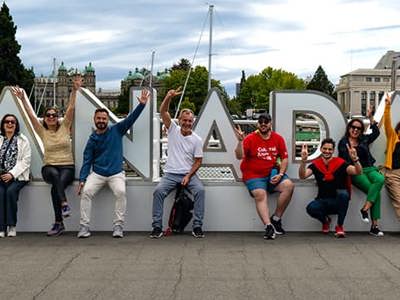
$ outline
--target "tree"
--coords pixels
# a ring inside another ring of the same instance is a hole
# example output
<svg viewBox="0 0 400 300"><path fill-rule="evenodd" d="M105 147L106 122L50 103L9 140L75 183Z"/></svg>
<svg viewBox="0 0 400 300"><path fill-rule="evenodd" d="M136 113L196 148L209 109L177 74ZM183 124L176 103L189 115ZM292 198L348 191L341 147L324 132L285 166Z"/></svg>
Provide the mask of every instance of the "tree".
<svg viewBox="0 0 400 300"><path fill-rule="evenodd" d="M195 106L194 103L190 102L190 101L188 97L185 97L181 104L180 109L189 109L193 111L195 110Z"/></svg>
<svg viewBox="0 0 400 300"><path fill-rule="evenodd" d="M191 64L188 59L182 58L181 59L178 64L174 64L171 69L172 70L182 70L187 71L191 68Z"/></svg>
<svg viewBox="0 0 400 300"><path fill-rule="evenodd" d="M238 100L240 104L242 112L250 108L260 108L269 109L269 95L271 91L291 89L300 90L305 89L305 84L303 80L299 78L293 73L288 72L281 69L274 69L271 67L267 67L258 74L249 76L248 78L242 81Z"/></svg>
<svg viewBox="0 0 400 300"><path fill-rule="evenodd" d="M0 12L0 92L7 85L18 85L25 89L29 93L34 81L34 74L33 69L26 69L22 63L18 55L20 51L21 47L15 38L17 28L14 24L7 5L3 2Z"/></svg>
<svg viewBox="0 0 400 300"><path fill-rule="evenodd" d="M307 87L308 90L314 90L323 92L336 99L336 96L334 92L334 86L329 80L325 72L321 66L318 66L318 67L311 80L308 84Z"/></svg>

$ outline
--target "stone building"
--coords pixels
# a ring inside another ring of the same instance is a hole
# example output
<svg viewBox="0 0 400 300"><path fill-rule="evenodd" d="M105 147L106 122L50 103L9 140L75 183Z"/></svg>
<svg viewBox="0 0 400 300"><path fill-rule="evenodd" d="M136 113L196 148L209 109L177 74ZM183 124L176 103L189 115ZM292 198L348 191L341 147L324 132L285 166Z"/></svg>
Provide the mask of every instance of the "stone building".
<svg viewBox="0 0 400 300"><path fill-rule="evenodd" d="M135 68L135 72L129 71L127 76L121 81L121 92L122 94L127 91L130 87L149 86L150 84L150 71L143 68L139 70L139 68ZM167 69L165 69L164 72L157 72L156 76L152 75L152 87L156 89L159 93L163 81L169 74Z"/></svg>
<svg viewBox="0 0 400 300"><path fill-rule="evenodd" d="M400 52L388 51L378 62L374 69L357 69L341 76L339 83L336 87L338 103L340 105L344 112L349 114L349 116L358 115L366 116L368 107L375 107L380 103L385 92L391 91L392 81L392 65L393 61L400 57ZM400 75L397 71L396 80L396 86L399 86L400 82Z"/></svg>

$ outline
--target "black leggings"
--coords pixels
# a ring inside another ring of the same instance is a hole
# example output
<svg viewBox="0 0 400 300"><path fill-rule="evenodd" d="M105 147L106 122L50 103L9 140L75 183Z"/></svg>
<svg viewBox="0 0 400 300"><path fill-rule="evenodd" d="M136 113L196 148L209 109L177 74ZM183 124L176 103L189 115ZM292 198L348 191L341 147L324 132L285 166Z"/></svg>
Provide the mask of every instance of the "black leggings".
<svg viewBox="0 0 400 300"><path fill-rule="evenodd" d="M55 222L63 222L62 211L62 204L66 199L65 191L66 187L72 183L74 179L75 170L75 166L73 165L58 166L52 165L47 165L42 167L42 176L45 181L46 182L52 185L51 192L53 207L55 215Z"/></svg>

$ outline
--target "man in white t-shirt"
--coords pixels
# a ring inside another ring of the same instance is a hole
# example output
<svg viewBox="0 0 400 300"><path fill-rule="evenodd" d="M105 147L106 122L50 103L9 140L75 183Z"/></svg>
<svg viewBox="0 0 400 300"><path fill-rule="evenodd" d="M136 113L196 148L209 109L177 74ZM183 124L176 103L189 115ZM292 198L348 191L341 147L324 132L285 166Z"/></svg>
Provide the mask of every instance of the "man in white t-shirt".
<svg viewBox="0 0 400 300"><path fill-rule="evenodd" d="M204 201L205 195L204 186L196 174L201 164L203 155L202 146L202 139L195 133L192 130L194 115L192 111L188 109L182 109L178 117L179 125L175 124L168 111L170 103L173 97L181 94L179 87L177 90L169 90L160 107L160 115L164 124L168 131L168 155L167 162L164 168L164 175L153 193L152 225L153 229L150 235L151 238L159 238L163 236L162 225L163 206L164 200L168 194L180 184L188 188L192 194L194 199L194 214L192 235L197 238L205 237L202 230L202 222L204 215Z"/></svg>

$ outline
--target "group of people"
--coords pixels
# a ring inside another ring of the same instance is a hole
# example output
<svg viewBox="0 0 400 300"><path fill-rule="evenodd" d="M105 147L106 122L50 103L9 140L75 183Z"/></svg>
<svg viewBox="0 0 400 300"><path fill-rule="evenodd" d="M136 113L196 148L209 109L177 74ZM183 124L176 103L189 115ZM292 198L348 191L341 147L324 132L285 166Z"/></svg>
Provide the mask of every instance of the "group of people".
<svg viewBox="0 0 400 300"><path fill-rule="evenodd" d="M379 135L379 128L369 112L372 134L364 134L364 123L357 118L348 123L345 135L339 142L339 157L333 157L335 142L329 138L323 140L320 147L321 155L306 167L308 156L307 145L302 146L299 178L304 179L314 175L318 188L318 195L306 208L308 214L322 223L322 233L329 233L332 214L338 214L335 236L345 237L343 225L351 194L351 183L366 193L366 201L359 212L364 222L370 222L368 211L372 217L370 233L376 236L384 236L377 223L380 218L380 192L385 182L398 217L400 218L400 122L393 128L391 122L391 98L387 96L384 120L387 141L387 151L384 175L374 166L375 160L370 153L369 146ZM281 219L292 197L294 184L285 173L288 165L288 152L283 137L272 130L272 121L269 114L259 116L257 130L246 136L239 126L236 130L238 144L235 150L236 158L242 160L241 167L244 183L255 202L256 210L265 228L264 239L275 239L276 235L285 234ZM121 121L110 126L108 109L100 108L94 112L95 131L90 135L83 153L83 162L79 177L78 193L81 197L79 238L90 237L90 222L92 201L99 190L107 183L116 198L112 237L122 238L126 211L126 181L123 166L122 138L140 115L150 97L150 92L143 88L135 109ZM152 223L151 238L161 238L163 234L162 221L164 200L173 189L180 185L186 187L193 196L194 206L192 235L197 238L205 237L202 229L205 204L205 189L196 173L202 164L203 150L202 139L193 131L194 113L187 108L180 111L177 124L170 118L169 107L171 100L182 92L178 89L168 91L160 107L160 116L168 134L168 156L163 175L153 194ZM42 169L43 180L51 185L51 196L54 212L54 222L46 235L56 237L65 231L64 219L70 216L71 211L65 191L74 179L75 169L71 138L71 127L73 122L77 92L82 87L82 77L76 76L73 81L73 86L68 106L62 120L57 109L53 107L45 109L42 123L38 120L22 89L13 86L12 92L22 103L36 132L42 140L44 148L44 165ZM20 132L19 120L12 114L5 114L1 121L0 150L0 237L16 237L17 203L20 190L28 183L31 155L29 140ZM267 198L273 192L279 193L275 212L270 216Z"/></svg>

